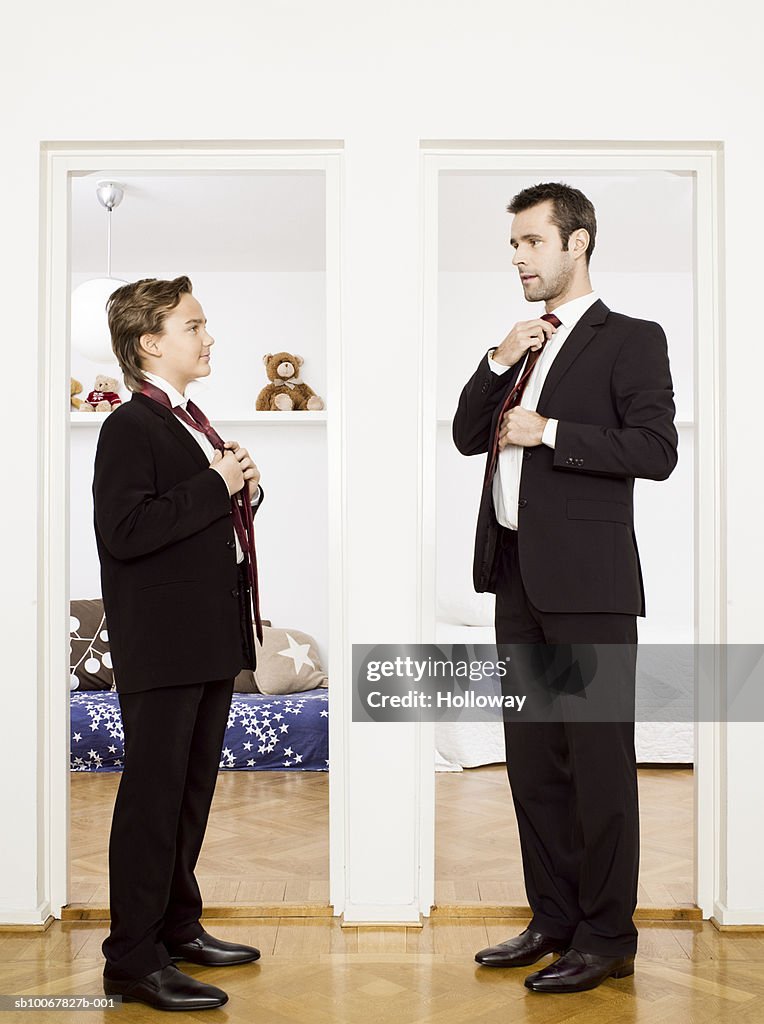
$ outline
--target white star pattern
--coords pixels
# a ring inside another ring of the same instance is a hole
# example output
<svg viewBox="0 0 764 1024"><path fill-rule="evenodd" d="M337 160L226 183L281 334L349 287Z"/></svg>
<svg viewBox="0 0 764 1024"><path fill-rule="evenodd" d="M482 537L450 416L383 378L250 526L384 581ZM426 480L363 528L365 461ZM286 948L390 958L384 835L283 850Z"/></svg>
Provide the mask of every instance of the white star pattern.
<svg viewBox="0 0 764 1024"><path fill-rule="evenodd" d="M328 771L327 751L328 739L326 724L318 724L328 717L328 693L323 689L281 697L234 693L228 716L225 740L219 761L221 770L257 770ZM71 695L71 712L72 722L70 767L72 771L120 771L124 762L124 740L118 694L114 691L74 691Z"/></svg>
<svg viewBox="0 0 764 1024"><path fill-rule="evenodd" d="M314 662L309 658L308 653L310 646L309 644L299 644L287 631L286 635L289 645L288 649L277 652L280 656L293 659L295 674L299 675L303 665L308 665L312 668L316 668Z"/></svg>

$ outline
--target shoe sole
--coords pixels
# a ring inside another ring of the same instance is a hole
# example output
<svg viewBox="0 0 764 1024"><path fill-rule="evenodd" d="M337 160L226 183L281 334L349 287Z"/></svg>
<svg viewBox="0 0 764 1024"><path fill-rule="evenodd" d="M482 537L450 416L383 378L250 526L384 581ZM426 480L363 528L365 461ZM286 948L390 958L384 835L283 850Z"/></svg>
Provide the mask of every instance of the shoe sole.
<svg viewBox="0 0 764 1024"><path fill-rule="evenodd" d="M196 1012L204 1010L210 1010L219 1008L224 1005L228 1000L222 1000L213 1004L206 1003L201 1005L185 1004L181 1006L165 1006L135 997L127 995L123 995L122 998L123 1003L141 1003L155 1009L165 1012Z"/></svg>
<svg viewBox="0 0 764 1024"><path fill-rule="evenodd" d="M557 949L544 954L537 958L532 960L516 961L509 963L486 962L475 957L475 962L483 966L504 969L509 969L517 967L524 967L531 966L537 963L545 957L551 955L560 955L566 951L563 949Z"/></svg>
<svg viewBox="0 0 764 1024"><path fill-rule="evenodd" d="M542 987L538 988L526 983L526 987L530 990L541 994L572 993L592 990L608 979L620 979L633 976L635 972L634 965L621 968L604 977L599 981L585 987L581 987L576 985L564 986L558 986L547 988Z"/></svg>
<svg viewBox="0 0 764 1024"><path fill-rule="evenodd" d="M195 964L199 966L220 967L231 966L255 962L259 960L261 956L253 957L248 957L236 960L230 960L219 963L211 963L207 961L190 960L184 957L178 956L171 956L172 963L185 962Z"/></svg>

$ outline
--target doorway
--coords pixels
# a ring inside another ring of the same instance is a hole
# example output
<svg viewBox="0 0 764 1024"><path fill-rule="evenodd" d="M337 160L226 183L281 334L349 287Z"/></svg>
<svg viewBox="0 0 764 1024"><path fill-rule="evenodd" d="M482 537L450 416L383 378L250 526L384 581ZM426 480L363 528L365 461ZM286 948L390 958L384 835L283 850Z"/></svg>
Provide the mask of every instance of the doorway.
<svg viewBox="0 0 764 1024"><path fill-rule="evenodd" d="M635 490L636 531L649 555L643 562L649 618L638 620L641 644L717 643L723 636L720 511L718 382L720 375L716 233L718 153L689 147L510 145L488 148L435 143L422 145L424 261L424 335L422 365L428 367L422 392L422 472L420 556L420 641L447 643L493 643L493 596L474 594L471 583L472 546L482 465L458 456L450 439L450 425L461 388L486 349L500 340L514 322L532 315L512 277L506 206L513 194L538 181L561 180L580 188L595 202L599 227L592 267L593 286L609 307L663 323L669 338L680 439L680 465L671 493L640 480ZM516 847L500 724L428 726L440 771L431 788L432 808L443 803L444 814L423 808L423 832L433 843L432 857L448 877L436 872L430 892L436 904L495 902L509 908L524 903L518 856L476 859L467 835L462 853L454 853L455 837L461 829L455 793L442 800L436 794L464 790L463 809L475 817L469 832L485 836L487 826L498 832L494 852ZM682 840L683 876L676 890L709 917L713 912L714 724L696 723L672 730L644 721L637 728L638 760L691 764L692 772L674 773L666 783L688 821ZM669 516L664 564L673 566L668 587L660 576L661 544L653 544ZM640 782L650 794L657 793L658 772ZM484 892L464 866L479 863ZM666 893L658 867L653 873L655 893ZM467 766L464 777L444 774Z"/></svg>
<svg viewBox="0 0 764 1024"><path fill-rule="evenodd" d="M220 370L198 394L214 423L252 452L273 495L272 526L258 521L262 578L278 578L278 530L298 503L285 461L288 456L320 498L315 529L295 558L314 559L314 589L305 588L298 604L276 583L262 612L277 627L297 628L314 638L322 666L337 685L325 688L329 750L322 771L303 772L279 736L282 727L272 728L287 771L255 770L262 753L243 736L242 751L223 751L219 789L210 819L210 860L199 860L205 903L282 904L287 901L341 912L344 889L344 831L342 689L344 650L344 436L340 380L342 361L339 322L341 143L227 146L183 143L129 147L48 145L45 149L46 263L42 302L45 311L44 538L47 572L43 612L46 647L45 686L50 728L46 770L52 798L44 816L50 852L52 913L60 917L73 902L80 917L91 891L96 905L104 902L103 886L89 886L81 871L90 854L101 860L108 835L82 838L95 821L108 827L119 769L117 748L111 776L94 771L101 756L75 750L70 720L69 652L70 600L100 596L97 559L93 545L89 475L100 423L108 413L72 412L63 391L72 375L82 382L85 399L97 373L112 372L72 347L69 328L72 288L86 277L102 276L103 249L94 256L92 238L105 238L105 221L90 232L82 220L105 215L94 200L97 180L122 182L127 200L113 216L113 277L127 280L188 274L217 334ZM325 400L325 410L314 414L256 412L255 396L267 382L262 356L286 349L306 358L306 379ZM321 862L320 878L307 879L298 859L279 872L274 843L280 814L293 818L298 804L303 820L311 808L314 828L323 823L327 841L303 855ZM254 884L258 850L268 847L274 855L272 875L257 872L265 885ZM263 722L243 707L248 694L240 694L243 731L262 732ZM248 836L237 834L243 800L248 806ZM77 810L76 850L72 850L71 810ZM215 853L231 870L217 871ZM247 861L253 865L249 880L241 869ZM71 870L70 851L77 855L77 869Z"/></svg>

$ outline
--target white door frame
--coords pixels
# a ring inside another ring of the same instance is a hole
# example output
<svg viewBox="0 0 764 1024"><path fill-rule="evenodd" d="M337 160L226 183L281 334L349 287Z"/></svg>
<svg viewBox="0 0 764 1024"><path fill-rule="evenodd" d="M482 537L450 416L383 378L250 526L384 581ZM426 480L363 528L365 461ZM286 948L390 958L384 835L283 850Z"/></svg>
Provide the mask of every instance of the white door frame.
<svg viewBox="0 0 764 1024"><path fill-rule="evenodd" d="M349 645L344 641L347 618L345 425L342 387L341 281L342 263L343 155L341 142L246 142L195 141L154 143L45 143L41 148L40 389L39 566L39 632L44 730L38 800L43 841L40 846L42 877L51 915L59 917L69 898L69 543L69 319L70 175L98 172L105 174L201 174L321 170L326 176L327 429L329 517L329 651L332 679L329 722L330 902L338 915L344 909L346 849L347 682L351 676Z"/></svg>
<svg viewBox="0 0 764 1024"><path fill-rule="evenodd" d="M721 269L722 149L710 143L528 143L422 142L421 153L423 284L423 332L419 363L420 415L418 634L419 642L432 642L435 636L436 606L436 491L437 425L435 375L437 362L438 188L440 171L524 173L576 172L615 173L663 170L693 174L695 181L695 384L694 407L695 434L694 489L695 531L695 643L722 645L726 639L724 440L722 406L724 361L721 322ZM724 725L700 721L695 728L695 816L696 826L695 899L705 918L711 917L721 892L722 861L719 831L725 786L722 756ZM420 889L424 914L434 903L434 837L435 817L433 768L434 724L422 724L420 832ZM715 708L722 679L717 675L711 682Z"/></svg>

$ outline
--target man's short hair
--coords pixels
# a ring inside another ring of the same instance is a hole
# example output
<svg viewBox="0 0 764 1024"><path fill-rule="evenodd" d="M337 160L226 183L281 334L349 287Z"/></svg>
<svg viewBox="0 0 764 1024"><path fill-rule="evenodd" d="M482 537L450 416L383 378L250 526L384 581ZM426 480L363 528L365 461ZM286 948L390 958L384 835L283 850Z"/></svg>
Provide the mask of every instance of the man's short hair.
<svg viewBox="0 0 764 1024"><path fill-rule="evenodd" d="M507 208L508 213L515 214L549 200L552 202L551 222L557 226L561 237L563 250L567 251L570 235L577 229L583 228L589 233L589 242L586 252L587 267L595 245L596 229L595 211L591 202L580 190L559 182L537 184L522 191L514 196Z"/></svg>
<svg viewBox="0 0 764 1024"><path fill-rule="evenodd" d="M126 386L130 391L139 391L146 378L140 363L140 337L144 334L161 334L166 315L180 303L181 295L192 292L192 284L188 276L180 276L172 280L144 279L123 286L114 291L108 300L106 306L113 350L123 374Z"/></svg>

